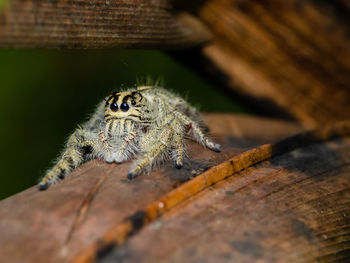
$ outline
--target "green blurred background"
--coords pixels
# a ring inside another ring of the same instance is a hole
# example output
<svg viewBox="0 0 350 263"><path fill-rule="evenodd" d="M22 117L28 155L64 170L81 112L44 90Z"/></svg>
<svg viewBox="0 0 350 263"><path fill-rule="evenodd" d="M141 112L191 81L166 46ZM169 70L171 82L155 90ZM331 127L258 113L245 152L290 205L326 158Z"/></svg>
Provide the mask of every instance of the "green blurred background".
<svg viewBox="0 0 350 263"><path fill-rule="evenodd" d="M84 51L36 50L0 50L0 83L1 87L0 104L1 127L0 132L1 137L0 144L1 149L0 158L1 166L0 189L0 200L6 197L36 184L39 178L50 166L63 147L65 140L78 124L86 120L93 110L96 104L102 100L102 96L113 90L118 90L121 86L125 88L136 83L136 77L150 76L154 78L161 76L164 80L167 87L187 97L192 104L200 107L200 111L231 112L246 112L247 110L234 101L224 92L216 88L174 59L166 54L158 51L114 50Z"/></svg>

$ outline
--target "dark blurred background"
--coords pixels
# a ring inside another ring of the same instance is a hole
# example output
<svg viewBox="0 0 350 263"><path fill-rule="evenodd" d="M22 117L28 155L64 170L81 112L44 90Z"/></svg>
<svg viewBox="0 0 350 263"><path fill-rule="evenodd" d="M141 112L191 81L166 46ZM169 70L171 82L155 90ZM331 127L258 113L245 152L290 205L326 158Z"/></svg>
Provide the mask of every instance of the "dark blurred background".
<svg viewBox="0 0 350 263"><path fill-rule="evenodd" d="M149 76L155 79L160 77L164 80L166 87L184 96L194 105L207 112L247 112L247 109L242 106L224 91L219 90L165 53L156 51L116 50L82 51L32 50L0 50L0 77L1 81L0 112L1 120L0 139L1 155L0 200L6 197L36 184L38 180L50 166L63 147L65 140L78 124L86 120L93 111L96 104L111 91L134 85L137 77L142 78Z"/></svg>

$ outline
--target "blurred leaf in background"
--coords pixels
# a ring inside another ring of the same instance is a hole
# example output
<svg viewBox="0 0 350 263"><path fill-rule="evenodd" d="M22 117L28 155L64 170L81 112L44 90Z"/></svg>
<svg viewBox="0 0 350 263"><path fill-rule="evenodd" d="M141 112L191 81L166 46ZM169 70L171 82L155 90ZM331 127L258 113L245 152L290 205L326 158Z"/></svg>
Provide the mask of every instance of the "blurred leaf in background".
<svg viewBox="0 0 350 263"><path fill-rule="evenodd" d="M20 50L0 50L0 83L1 87L0 106L1 127L0 132L1 137L0 144L1 149L0 158L1 166L0 189L0 199L4 198L17 192L36 184L39 177L48 169L63 147L65 140L78 124L86 120L103 97L113 90L117 90L121 87L126 88L135 84L137 76L150 76L154 78L161 76L165 81L167 87L182 95L187 95L187 99L194 105L199 106L201 111L232 112L245 112L244 108L235 103L229 96L197 76L162 52L152 51L132 51L110 50L88 51Z"/></svg>

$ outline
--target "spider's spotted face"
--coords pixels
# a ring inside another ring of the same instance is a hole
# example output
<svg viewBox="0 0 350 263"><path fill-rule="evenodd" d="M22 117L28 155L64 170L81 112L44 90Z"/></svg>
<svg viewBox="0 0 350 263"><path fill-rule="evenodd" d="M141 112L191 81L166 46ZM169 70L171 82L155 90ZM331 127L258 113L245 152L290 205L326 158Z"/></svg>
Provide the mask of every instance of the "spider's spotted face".
<svg viewBox="0 0 350 263"><path fill-rule="evenodd" d="M107 122L114 120L121 119L130 120L138 122L141 120L141 112L142 102L144 99L142 95L139 91L127 91L125 92L114 92L107 98L106 103L104 108L105 112L105 116L104 117Z"/></svg>

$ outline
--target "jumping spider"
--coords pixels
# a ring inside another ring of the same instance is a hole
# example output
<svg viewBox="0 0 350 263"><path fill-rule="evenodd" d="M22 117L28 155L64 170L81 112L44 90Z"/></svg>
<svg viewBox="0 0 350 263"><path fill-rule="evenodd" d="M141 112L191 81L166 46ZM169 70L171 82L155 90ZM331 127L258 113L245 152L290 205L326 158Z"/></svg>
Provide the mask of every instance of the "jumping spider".
<svg viewBox="0 0 350 263"><path fill-rule="evenodd" d="M121 92L113 92L99 106L89 121L75 130L68 140L64 151L56 164L46 174L39 183L39 190L45 190L52 184L65 178L77 167L88 160L98 158L106 161L119 163L124 162L137 155L140 156L126 176L131 180L141 173L148 171L157 163L164 161L169 156L173 158L175 167L179 169L183 166L184 152L184 137L188 136L208 148L216 152L220 152L220 145L215 143L205 136L203 130L200 126L201 120L196 109L190 106L185 100L161 87L153 86L140 86L136 88Z"/></svg>

